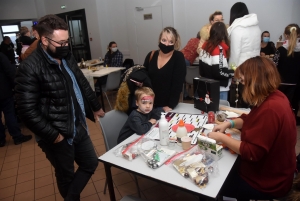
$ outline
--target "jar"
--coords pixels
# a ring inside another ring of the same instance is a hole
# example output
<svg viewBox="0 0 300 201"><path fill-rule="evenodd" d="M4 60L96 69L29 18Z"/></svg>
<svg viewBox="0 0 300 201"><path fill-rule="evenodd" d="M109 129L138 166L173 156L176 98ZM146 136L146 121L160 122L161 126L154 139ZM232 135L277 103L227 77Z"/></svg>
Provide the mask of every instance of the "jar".
<svg viewBox="0 0 300 201"><path fill-rule="evenodd" d="M215 115L214 111L209 111L208 114L208 119L207 123L215 123Z"/></svg>

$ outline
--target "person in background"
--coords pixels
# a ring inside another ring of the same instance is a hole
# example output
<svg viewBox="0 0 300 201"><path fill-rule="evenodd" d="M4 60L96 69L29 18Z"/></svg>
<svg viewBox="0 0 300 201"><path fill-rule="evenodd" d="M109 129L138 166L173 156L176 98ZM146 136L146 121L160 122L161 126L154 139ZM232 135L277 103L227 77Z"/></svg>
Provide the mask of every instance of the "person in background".
<svg viewBox="0 0 300 201"><path fill-rule="evenodd" d="M152 89L148 87L139 87L135 92L135 97L136 101L137 109L132 111L120 132L117 142L118 143L122 142L123 141L135 133L139 135L143 135L143 134L147 133L160 117L153 108L154 101L155 95Z"/></svg>
<svg viewBox="0 0 300 201"><path fill-rule="evenodd" d="M6 138L4 125L2 123L2 112L3 112L8 130L14 141L14 144L17 145L30 140L33 137L30 135L23 135L18 124L17 117L16 118L14 99L13 94L14 80L16 71L16 67L9 62L8 58L4 54L0 52L0 89L1 93L0 94L0 147L5 146L6 142Z"/></svg>
<svg viewBox="0 0 300 201"><path fill-rule="evenodd" d="M199 71L201 76L204 77L220 81L220 99L228 101L228 93L231 82L231 78L232 78L234 74L234 70L228 68L228 64L227 60L229 57L230 52L229 45L229 41L225 24L222 22L215 22L212 26L210 30L210 36L208 40L203 44L201 51L199 55L201 59L199 59Z"/></svg>
<svg viewBox="0 0 300 201"><path fill-rule="evenodd" d="M104 61L104 66L113 67L122 67L123 63L123 54L118 50L116 42L112 41L113 42L110 42L107 49L109 49L108 50L105 56Z"/></svg>
<svg viewBox="0 0 300 201"><path fill-rule="evenodd" d="M214 13L210 15L209 20L209 24L207 24L201 28L200 33L200 40L198 45L197 52L199 54L201 50L202 46L204 43L204 42L208 40L209 36L210 29L213 23L214 24L216 22L222 22L224 21L222 12L220 11L215 11Z"/></svg>
<svg viewBox="0 0 300 201"><path fill-rule="evenodd" d="M65 21L56 15L46 15L40 19L37 28L40 38L40 42L35 50L28 58L23 61L18 69L15 80L15 88L16 98L20 116L24 123L35 135L38 145L42 150L54 168L58 188L61 195L65 201L79 201L81 192L87 184L98 165L97 156L95 152L94 147L88 133L86 117L93 121L105 115L97 98L89 83L78 66L76 60L68 48L69 38L68 26ZM78 168L74 171L74 162L78 163Z"/></svg>
<svg viewBox="0 0 300 201"><path fill-rule="evenodd" d="M1 44L1 49L0 53L1 52L5 55L6 55L9 60L11 64L16 64L15 57L14 46L9 36L4 36L3 40Z"/></svg>
<svg viewBox="0 0 300 201"><path fill-rule="evenodd" d="M265 56L269 58L269 57L273 57L275 53L276 49L274 43L270 41L270 33L268 31L264 31L263 33L262 31L261 38L261 47L260 54L261 56Z"/></svg>
<svg viewBox="0 0 300 201"><path fill-rule="evenodd" d="M273 59L276 65L282 80L281 84L280 84L279 88L287 97L295 110L294 110L296 117L298 112L299 106L300 94L299 96L300 90L299 91L300 85L300 30L298 24L289 24L284 31L285 40L282 46L278 48Z"/></svg>
<svg viewBox="0 0 300 201"><path fill-rule="evenodd" d="M16 40L15 40L17 48L16 47L16 52L19 57L21 56L22 46L22 44L20 40L20 33L16 33Z"/></svg>
<svg viewBox="0 0 300 201"><path fill-rule="evenodd" d="M185 59L186 65L186 66L190 66L194 63L195 59L200 55L197 53L197 49L200 38L200 32L198 32L196 36L196 38L191 38L186 45L181 51L183 54ZM187 89L186 91L186 86L184 83L184 100L192 100L192 99L189 95Z"/></svg>
<svg viewBox="0 0 300 201"><path fill-rule="evenodd" d="M186 66L184 57L182 52L178 51L180 48L180 37L176 30L172 27L165 27L162 31L159 36L159 50L149 52L144 61L144 65L148 71L149 76L152 84L152 88L154 92L156 97L154 106L160 108L161 111L168 112L175 108L179 101L180 94L182 90L186 74Z"/></svg>
<svg viewBox="0 0 300 201"><path fill-rule="evenodd" d="M21 54L21 59L23 60L27 58L37 47L37 45L38 45L40 41L39 42L40 38L39 35L36 29L36 25L33 25L32 28L32 33L34 37L36 40L27 48L25 52Z"/></svg>
<svg viewBox="0 0 300 201"><path fill-rule="evenodd" d="M261 31L258 25L258 20L256 14L249 14L248 8L245 4L241 2L237 2L231 7L230 14L230 26L227 30L230 41L230 50L229 67L237 67L245 61L250 58L260 55L260 45ZM235 82L230 89L230 96L229 101L232 106L246 108L249 106L243 101L242 96L243 86L236 82Z"/></svg>
<svg viewBox="0 0 300 201"><path fill-rule="evenodd" d="M37 38L31 38L31 35L29 30L26 26L22 26L24 27L21 27L20 32L21 35L19 39L22 44L22 49L21 54L25 54L24 53L27 49L36 39Z"/></svg>
<svg viewBox="0 0 300 201"><path fill-rule="evenodd" d="M295 147L297 139L297 130L292 109L288 100L284 94L277 89L280 83L280 76L273 61L267 58L258 56L247 60L236 69L235 73L235 77L239 79L240 83L244 85L244 90L242 96L245 102L251 105L252 109L248 115L244 114L234 120L230 120L214 127L213 131L207 136L220 142L238 154L238 160L228 176L219 194L225 196L236 198L239 200L268 200L283 197L289 192L292 186L296 164L296 160ZM241 139L237 140L226 135L224 133L227 128L232 128L241 129Z"/></svg>

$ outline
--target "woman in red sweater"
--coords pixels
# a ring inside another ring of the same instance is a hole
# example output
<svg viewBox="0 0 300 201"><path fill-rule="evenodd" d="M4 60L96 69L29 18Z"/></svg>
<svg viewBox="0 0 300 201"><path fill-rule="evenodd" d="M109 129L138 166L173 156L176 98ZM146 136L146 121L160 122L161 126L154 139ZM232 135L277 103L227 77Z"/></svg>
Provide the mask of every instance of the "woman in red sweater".
<svg viewBox="0 0 300 201"><path fill-rule="evenodd" d="M295 150L297 132L295 119L287 97L277 89L281 81L279 74L273 62L269 59L257 56L246 61L235 70L235 77L239 79L240 83L244 85L244 90L242 94L243 100L252 106L251 112L247 115L243 115L236 119L228 121L216 126L210 134L209 132L209 137L221 142L234 151L239 154L237 166L233 168L222 188L220 194L231 197L235 197L239 200L253 199L258 200L264 200L282 197L288 193L292 185L294 172L296 167ZM234 128L241 129L241 141L230 138L223 134L227 128Z"/></svg>

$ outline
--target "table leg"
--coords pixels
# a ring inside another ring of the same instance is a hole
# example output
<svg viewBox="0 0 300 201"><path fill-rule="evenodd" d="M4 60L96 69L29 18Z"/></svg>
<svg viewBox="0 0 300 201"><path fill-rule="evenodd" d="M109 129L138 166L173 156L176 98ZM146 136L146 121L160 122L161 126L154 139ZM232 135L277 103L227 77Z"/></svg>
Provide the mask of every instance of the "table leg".
<svg viewBox="0 0 300 201"><path fill-rule="evenodd" d="M108 186L108 187L110 198L111 201L116 201L114 190L112 177L111 172L111 166L107 163L104 162L105 173L106 175L106 179Z"/></svg>

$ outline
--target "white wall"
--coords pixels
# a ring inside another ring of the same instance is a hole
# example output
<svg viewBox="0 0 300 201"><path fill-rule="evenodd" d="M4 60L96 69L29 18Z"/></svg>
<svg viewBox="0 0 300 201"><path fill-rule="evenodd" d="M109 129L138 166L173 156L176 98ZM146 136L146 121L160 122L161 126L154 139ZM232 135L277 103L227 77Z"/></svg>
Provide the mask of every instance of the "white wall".
<svg viewBox="0 0 300 201"><path fill-rule="evenodd" d="M1 20L20 19L35 19L39 16L37 16L35 0L1 0L0 3L0 18Z"/></svg>
<svg viewBox="0 0 300 201"><path fill-rule="evenodd" d="M210 14L217 10L219 10L223 12L224 19L226 24L229 24L230 12L231 7L235 3L239 1L235 0L228 0L224 1L216 0L173 0L174 10L174 25L180 33L182 40L182 44L185 45L189 39L195 36L202 26L208 23L208 19ZM300 24L300 0L284 0L286 1L278 0L247 0L243 1L247 6L250 13L256 13L258 16L259 24L261 31L267 30L271 33L271 41L276 42L286 26L290 23L295 23Z"/></svg>
<svg viewBox="0 0 300 201"><path fill-rule="evenodd" d="M203 25L208 23L208 16L216 10L221 10L224 15L225 23L229 22L230 7L238 0L228 0L224 1L216 0L123 0L4 0L0 0L0 20L11 19L36 19L48 14L56 14L81 9L85 9L89 36L94 41L90 41L90 46L92 58L103 57L106 52L106 47L110 41L115 40L118 44L119 49L124 53L124 57L136 58L136 45L134 31L134 11L135 7L149 7L157 5L161 5L163 18L163 26L174 26L180 33L182 40L182 47L186 44L190 37L194 37ZM267 30L271 32L271 39L275 42L282 33L285 26L290 23L296 23L300 25L300 0L244 0L251 14L256 13L260 22L259 25L262 31ZM62 10L60 5L67 5L66 9ZM148 47L150 52L152 47Z"/></svg>

